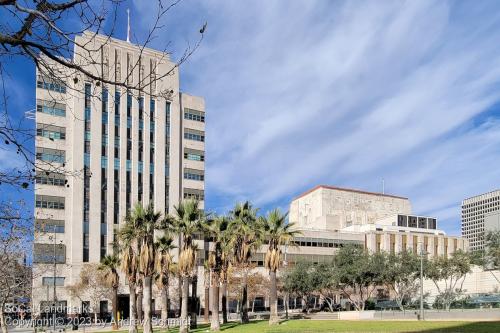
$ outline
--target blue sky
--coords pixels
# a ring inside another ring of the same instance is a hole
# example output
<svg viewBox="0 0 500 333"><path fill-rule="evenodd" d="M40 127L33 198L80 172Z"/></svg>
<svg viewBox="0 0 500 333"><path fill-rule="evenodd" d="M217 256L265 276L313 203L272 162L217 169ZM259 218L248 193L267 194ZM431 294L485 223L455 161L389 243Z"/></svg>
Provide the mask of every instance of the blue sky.
<svg viewBox="0 0 500 333"><path fill-rule="evenodd" d="M165 20L166 32L154 40L153 46L161 47L171 40L174 59L190 43L194 42L203 22L208 21L206 36L201 47L181 69L181 90L205 97L207 108L207 209L223 213L236 201L250 199L264 211L275 206L287 209L291 198L318 184L328 184L381 192L383 178L387 193L410 197L415 214L437 216L441 228L451 234L460 234L460 202L464 198L500 187L500 12L498 2L446 1L255 1L251 3L239 1L184 0L172 10ZM34 66L19 62L11 68L12 91L19 96L15 102L17 110L34 108ZM136 0L124 6L116 37L126 39L125 6L131 7L132 30L139 43L152 22L152 1ZM0 151L1 168L5 166L8 153Z"/></svg>

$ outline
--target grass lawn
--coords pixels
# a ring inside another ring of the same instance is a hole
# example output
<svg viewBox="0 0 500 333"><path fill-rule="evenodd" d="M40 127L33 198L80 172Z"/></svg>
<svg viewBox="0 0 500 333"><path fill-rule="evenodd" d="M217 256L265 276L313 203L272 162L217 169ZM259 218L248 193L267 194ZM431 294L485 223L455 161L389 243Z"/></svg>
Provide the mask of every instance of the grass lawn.
<svg viewBox="0 0 500 333"><path fill-rule="evenodd" d="M228 333L272 333L276 332L291 333L328 332L389 332L427 332L466 333L470 332L479 333L487 333L500 332L500 321L494 322L469 322L447 321L426 321L422 322L414 321L349 321L291 320L283 322L278 326L270 327L267 321L254 321L245 325L230 323L221 327L221 332ZM209 325L201 324L198 329L192 330L189 332L209 332ZM173 329L168 332L178 332L178 329ZM165 332L161 330L154 330L158 333Z"/></svg>

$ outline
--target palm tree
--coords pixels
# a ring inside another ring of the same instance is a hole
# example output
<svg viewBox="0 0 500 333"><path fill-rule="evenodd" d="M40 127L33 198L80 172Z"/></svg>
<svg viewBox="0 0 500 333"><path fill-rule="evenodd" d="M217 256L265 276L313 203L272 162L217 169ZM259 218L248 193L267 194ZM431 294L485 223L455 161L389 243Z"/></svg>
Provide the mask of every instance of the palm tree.
<svg viewBox="0 0 500 333"><path fill-rule="evenodd" d="M135 239L137 243L138 255L137 259L138 267L138 271L142 279L144 316L143 325L143 329L144 333L152 333L152 315L151 311L152 291L152 279L155 272L155 264L156 250L154 245L155 230L160 230L164 225L159 212L155 212L152 202L145 208L139 203L136 205L132 214L135 223Z"/></svg>
<svg viewBox="0 0 500 333"><path fill-rule="evenodd" d="M221 272L223 268L224 251L226 251L229 246L229 239L227 236L227 231L230 221L227 217L221 216L210 220L206 227L206 231L213 243L213 249L210 254L209 259L209 268L210 266L212 276L211 283L213 289L212 296L212 310L211 331L220 331L219 308L219 288L221 281Z"/></svg>
<svg viewBox="0 0 500 333"><path fill-rule="evenodd" d="M104 276L107 282L111 287L113 291L112 298L113 322L113 330L118 330L118 326L117 319L118 321L117 310L118 302L117 302L119 282L118 268L119 266L119 260L118 256L114 255L105 255L102 259L98 269L104 271Z"/></svg>
<svg viewBox="0 0 500 333"><path fill-rule="evenodd" d="M168 234L166 234L161 237L157 239L155 243L156 251L156 257L155 268L157 275L158 287L161 291L161 319L164 327L168 327L168 309L169 287L169 280L172 261L172 256L171 252L175 247L173 244L173 238Z"/></svg>
<svg viewBox="0 0 500 333"><path fill-rule="evenodd" d="M244 203L238 203L231 213L232 217L232 220L229 226L232 237L231 240L231 245L233 249L233 255L235 264L239 266L243 271L242 288L241 313L241 323L249 323L248 312L248 270L250 266L252 254L257 249L261 242L262 233L256 217L257 209L253 208L251 204L248 201Z"/></svg>
<svg viewBox="0 0 500 333"><path fill-rule="evenodd" d="M181 202L178 206L174 207L176 215L174 223L175 229L181 239L181 251L179 256L178 267L179 272L182 279L182 286L181 290L182 298L180 324L180 328L179 332L183 333L188 332L188 312L189 290L189 279L193 272L196 262L196 254L197 248L193 241L194 236L197 232L202 231L204 216L203 212L199 208L199 203L195 200L186 200Z"/></svg>
<svg viewBox="0 0 500 333"><path fill-rule="evenodd" d="M139 318L138 299L136 295L136 289L139 282L139 277L138 256L139 250L137 238L137 232L138 226L141 222L143 217L143 210L141 206L136 206L125 218L125 223L119 231L118 236L122 254L121 263L121 268L128 280L130 300L129 298L130 308L130 318L129 333L137 333L137 322ZM142 304L141 304L140 310L142 313ZM142 303L142 298L140 298L141 303Z"/></svg>
<svg viewBox="0 0 500 333"><path fill-rule="evenodd" d="M287 245L296 236L300 234L298 231L292 230L294 223L287 223L287 217L288 213L282 214L279 209L274 209L265 217L260 217L259 220L263 230L265 241L268 245L268 248L265 257L265 266L269 271L271 285L270 290L270 315L269 324L274 325L279 323L279 319L277 309L277 272L280 266L281 260L281 247Z"/></svg>

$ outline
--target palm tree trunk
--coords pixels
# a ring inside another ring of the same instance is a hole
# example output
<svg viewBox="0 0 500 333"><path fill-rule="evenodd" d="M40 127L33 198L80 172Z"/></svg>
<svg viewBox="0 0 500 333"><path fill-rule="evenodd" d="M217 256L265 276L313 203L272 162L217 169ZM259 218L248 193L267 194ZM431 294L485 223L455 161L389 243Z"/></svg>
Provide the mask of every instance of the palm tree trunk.
<svg viewBox="0 0 500 333"><path fill-rule="evenodd" d="M190 328L193 329L197 328L198 303L197 294L197 276L195 275L191 280L191 292L192 298L191 296L190 311L191 315Z"/></svg>
<svg viewBox="0 0 500 333"><path fill-rule="evenodd" d="M207 323L208 323L209 319L210 301L210 295L209 297L210 292L210 288L207 286L205 287L204 296L204 322Z"/></svg>
<svg viewBox="0 0 500 333"><path fill-rule="evenodd" d="M213 274L213 282L212 286L213 290L212 299L212 308L211 329L213 331L220 331L219 307L219 275L216 271Z"/></svg>
<svg viewBox="0 0 500 333"><path fill-rule="evenodd" d="M271 271L270 274L270 281L271 283L269 299L270 297L270 314L269 325L275 325L279 323L279 319L277 309L277 286L276 271Z"/></svg>
<svg viewBox="0 0 500 333"><path fill-rule="evenodd" d="M118 311L117 307L118 303L117 301L118 295L118 286L113 286L112 302L112 306L113 324L112 326L113 330L118 330Z"/></svg>
<svg viewBox="0 0 500 333"><path fill-rule="evenodd" d="M181 309L180 326L179 333L187 333L189 329L188 316L188 312L189 290L189 278L187 277L183 277L182 282L182 293Z"/></svg>
<svg viewBox="0 0 500 333"><path fill-rule="evenodd" d="M162 326L164 327L168 327L168 310L169 312L168 306L168 302L169 284L169 280L168 276L165 276L163 282L161 300L162 303L161 308L161 314Z"/></svg>
<svg viewBox="0 0 500 333"><path fill-rule="evenodd" d="M248 275L246 271L246 269L243 276L243 289L242 293L241 310L241 322L243 323L247 323L249 322L248 311Z"/></svg>
<svg viewBox="0 0 500 333"><path fill-rule="evenodd" d="M143 280L143 293L144 291L143 300L144 315L143 326L143 332L146 333L152 333L152 320L151 322L152 316L151 312L152 292L152 282L151 284L152 277L150 276L145 276Z"/></svg>
<svg viewBox="0 0 500 333"><path fill-rule="evenodd" d="M221 288L222 306L222 320L223 324L226 324L228 322L227 311L227 284L228 283L224 282L221 284Z"/></svg>
<svg viewBox="0 0 500 333"><path fill-rule="evenodd" d="M140 281L138 285L139 289L137 295L136 303L137 309L137 318L138 322L141 322L143 318L143 309L142 305L143 295L143 286L141 282Z"/></svg>
<svg viewBox="0 0 500 333"><path fill-rule="evenodd" d="M137 333L137 315L136 300L137 302L136 295L136 284L133 282L129 282L129 300L130 304L129 311L130 312L129 317L130 321L129 328L129 333Z"/></svg>

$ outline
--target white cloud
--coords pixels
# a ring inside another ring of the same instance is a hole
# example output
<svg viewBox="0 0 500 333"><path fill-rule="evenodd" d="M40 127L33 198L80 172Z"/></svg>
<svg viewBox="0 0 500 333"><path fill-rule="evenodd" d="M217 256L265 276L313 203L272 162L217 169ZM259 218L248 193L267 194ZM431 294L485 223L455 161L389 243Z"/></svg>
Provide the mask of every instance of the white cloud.
<svg viewBox="0 0 500 333"><path fill-rule="evenodd" d="M460 201L465 197L498 187L500 174L496 167L500 161L498 112L482 116L500 100L499 80L500 76L500 19L495 2L463 3L440 1L402 1L340 2L310 1L254 2L186 1L169 23L173 33L181 33L176 45L192 37L187 31L206 19L208 23L207 35L202 47L182 70L183 87L188 91L205 96L207 107L207 194L209 207L227 207L236 199L248 198L260 205L284 205L296 194L319 183L324 183L379 190L381 177L385 177L388 191L410 197L417 213L436 214L447 230L456 233L459 225Z"/></svg>

